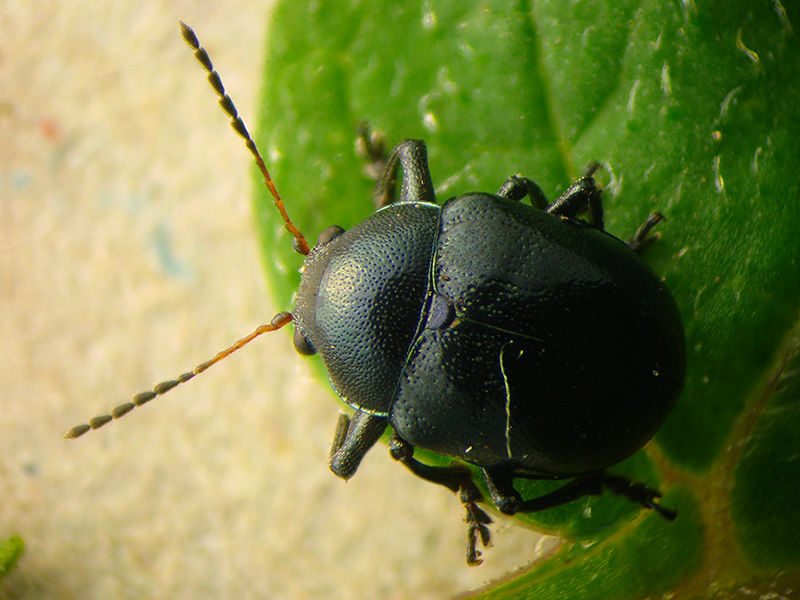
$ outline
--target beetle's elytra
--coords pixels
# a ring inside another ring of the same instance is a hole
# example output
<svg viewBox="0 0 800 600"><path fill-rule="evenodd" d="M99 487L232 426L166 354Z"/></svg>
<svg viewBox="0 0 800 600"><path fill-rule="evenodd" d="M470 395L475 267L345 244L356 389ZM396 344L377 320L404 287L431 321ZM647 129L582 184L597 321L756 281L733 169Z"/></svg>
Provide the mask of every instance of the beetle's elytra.
<svg viewBox="0 0 800 600"><path fill-rule="evenodd" d="M295 307L191 372L160 384L107 414L69 431L65 437L79 437L186 381L262 333L295 322L294 345L301 354L320 354L337 395L353 409L352 416L340 415L330 455L330 470L345 479L354 475L363 456L390 426L390 454L419 476L459 493L468 513L468 564L480 564L478 541L488 545L490 518L475 504L484 500L466 463L479 467L496 508L507 514L544 510L608 488L672 520L676 513L655 503L659 493L604 471L645 446L671 410L683 383L685 364L684 336L679 311L668 289L638 255L659 215L652 215L627 244L604 231L601 192L592 177L596 165L550 204L533 180L512 175L495 194L470 192L437 205L423 141L406 139L388 155L376 197L377 211L350 230L329 226L312 249L293 225L260 157L206 53L190 28L182 23L182 34L207 72L236 131L246 140L300 253L306 255ZM516 478L569 480L562 488L540 497L524 500L513 487ZM415 447L458 459L448 466L428 466L414 458ZM399 197L395 198L395 180L402 169ZM366 143L370 155L380 157L375 144ZM588 208L588 222L575 218Z"/></svg>

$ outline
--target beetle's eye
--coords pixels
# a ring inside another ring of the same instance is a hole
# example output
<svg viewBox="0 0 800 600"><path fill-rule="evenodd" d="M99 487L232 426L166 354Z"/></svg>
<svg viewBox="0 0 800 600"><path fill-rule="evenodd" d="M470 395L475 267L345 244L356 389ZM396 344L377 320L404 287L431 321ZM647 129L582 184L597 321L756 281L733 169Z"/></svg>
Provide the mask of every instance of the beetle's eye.
<svg viewBox="0 0 800 600"><path fill-rule="evenodd" d="M310 356L316 354L317 351L296 326L295 328L293 337L293 341L296 351L303 356Z"/></svg>
<svg viewBox="0 0 800 600"><path fill-rule="evenodd" d="M324 245L328 243L346 231L341 227L336 225L332 225L323 230L319 235L317 243L318 246Z"/></svg>

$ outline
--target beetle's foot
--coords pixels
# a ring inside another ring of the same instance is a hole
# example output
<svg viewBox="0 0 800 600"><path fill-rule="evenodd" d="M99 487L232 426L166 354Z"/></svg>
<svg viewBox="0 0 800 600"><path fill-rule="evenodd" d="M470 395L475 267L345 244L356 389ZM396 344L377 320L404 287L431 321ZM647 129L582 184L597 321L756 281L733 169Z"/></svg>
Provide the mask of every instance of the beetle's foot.
<svg viewBox="0 0 800 600"><path fill-rule="evenodd" d="M631 239L627 243L630 249L639 254L651 244L662 236L658 233L650 235L650 232L654 226L667 219L661 213L656 212L649 215L645 221L637 230Z"/></svg>
<svg viewBox="0 0 800 600"><path fill-rule="evenodd" d="M355 144L357 153L359 157L366 161L362 171L365 176L376 182L380 181L381 177L385 170L386 165L385 138L385 133L378 131L371 131L369 126L366 122L362 122L358 128L358 133Z"/></svg>
<svg viewBox="0 0 800 600"><path fill-rule="evenodd" d="M657 490L650 488L640 483L634 483L627 479L619 476L607 475L603 482L604 486L614 493L620 495L624 495L632 501L654 511L667 520L672 521L677 517L677 511L662 506L654 501L663 495Z"/></svg>
<svg viewBox="0 0 800 600"><path fill-rule="evenodd" d="M480 492L470 480L460 485L460 496L466 510L467 533L466 538L467 545L466 554L466 561L469 566L479 566L482 562L481 553L477 548L478 540L484 548L492 547L490 532L487 525L493 521L484 510L476 504L483 499Z"/></svg>

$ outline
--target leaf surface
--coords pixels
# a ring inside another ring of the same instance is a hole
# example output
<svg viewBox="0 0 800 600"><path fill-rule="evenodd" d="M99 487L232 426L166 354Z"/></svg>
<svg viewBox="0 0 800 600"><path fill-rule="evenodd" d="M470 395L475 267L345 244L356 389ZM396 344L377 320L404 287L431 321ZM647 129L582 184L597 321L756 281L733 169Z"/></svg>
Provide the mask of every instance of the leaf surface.
<svg viewBox="0 0 800 600"><path fill-rule="evenodd" d="M367 122L394 143L407 136L426 139L438 200L470 191L494 191L513 172L534 178L552 200L594 160L601 162L607 230L624 239L653 211L663 212L668 221L658 226L663 239L649 249L646 257L674 293L686 326L688 371L677 406L650 446L614 469L665 491L663 504L679 509L679 519L671 524L608 495L519 518L527 524L572 540L549 560L517 578L483 592L485 598L603 598L632 598L669 592L705 598L720 590L766 591L800 582L800 273L800 182L795 169L800 159L800 7L777 0L745 3L601 1L510 3L495 1L461 3L426 0L413 2L281 3L274 13L265 68L260 146L295 223L311 238L331 223L348 228L369 215L373 188L353 147L358 123ZM300 263L269 199L258 187L256 207L266 270L280 306L290 307ZM526 482L524 496L547 492L547 483Z"/></svg>

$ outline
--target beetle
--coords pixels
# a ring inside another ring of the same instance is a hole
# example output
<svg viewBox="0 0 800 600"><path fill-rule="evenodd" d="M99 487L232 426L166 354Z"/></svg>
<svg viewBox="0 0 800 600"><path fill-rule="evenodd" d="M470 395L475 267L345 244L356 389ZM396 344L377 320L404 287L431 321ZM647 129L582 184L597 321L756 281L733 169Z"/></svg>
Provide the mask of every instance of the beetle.
<svg viewBox="0 0 800 600"><path fill-rule="evenodd" d="M597 163L551 203L533 180L513 174L495 193L466 193L437 204L423 140L405 139L385 158L375 136L361 135L362 150L384 168L376 190L376 211L348 231L334 225L322 231L313 249L293 224L258 151L209 58L191 28L181 22L182 35L204 68L225 112L252 153L299 253L305 256L295 306L198 367L66 432L65 438L80 437L185 382L261 334L294 323L294 346L301 355L320 354L335 392L353 413L340 415L330 453L330 470L345 480L353 476L366 453L390 429L390 454L416 475L458 493L467 513L467 563L480 564L478 544L489 545L488 514L477 504L486 501L476 482L476 471L498 511L508 515L545 510L609 488L672 521L677 513L655 502L660 493L605 470L643 448L669 414L682 387L685 368L684 334L678 307L665 284L640 257L651 229L664 217L652 214L627 244L604 230L601 192L593 177ZM514 486L514 479L566 480L563 486L542 496L523 499ZM413 457L417 447L455 459L450 465L431 466ZM577 216L587 209L587 221Z"/></svg>

